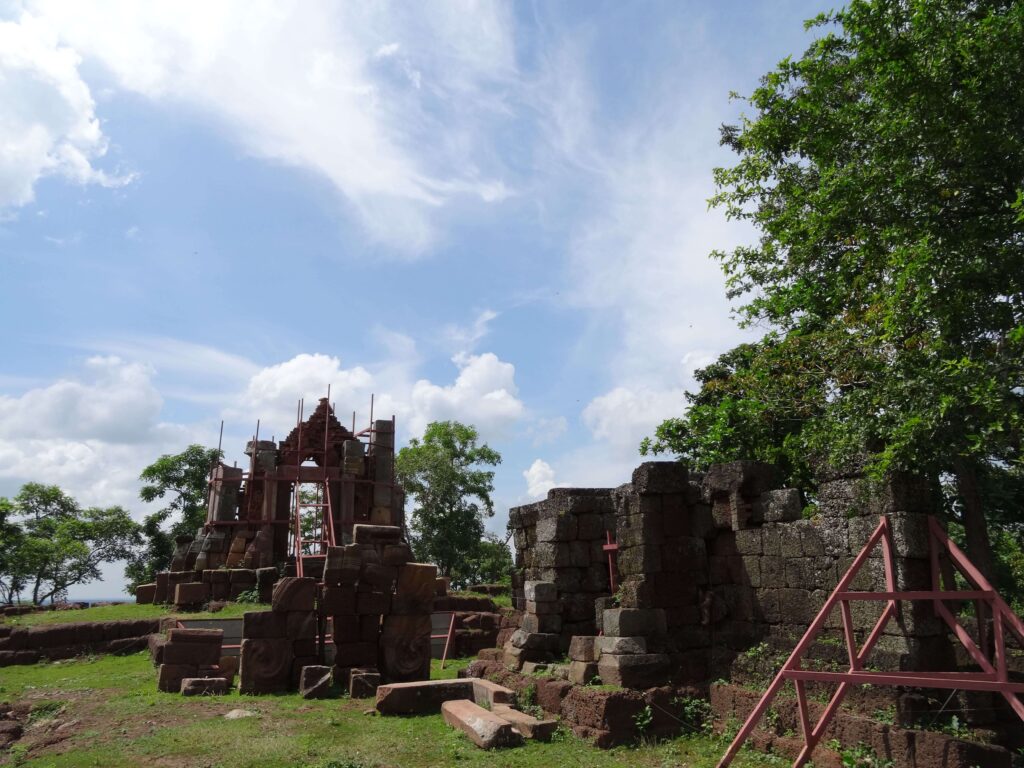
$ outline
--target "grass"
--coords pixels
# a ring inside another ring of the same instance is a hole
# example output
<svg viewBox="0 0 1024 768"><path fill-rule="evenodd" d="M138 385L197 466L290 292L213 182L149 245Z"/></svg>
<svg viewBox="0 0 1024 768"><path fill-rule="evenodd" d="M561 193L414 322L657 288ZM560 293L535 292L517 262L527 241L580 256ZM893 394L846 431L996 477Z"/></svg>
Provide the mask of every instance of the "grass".
<svg viewBox="0 0 1024 768"><path fill-rule="evenodd" d="M681 738L652 745L599 750L561 729L550 744L530 743L516 749L494 752L480 751L460 733L446 726L439 715L383 718L374 714L371 700L333 699L307 702L294 694L257 697L240 696L237 691L220 698L188 698L156 691L155 672L145 653L5 668L0 675L0 700L20 703L27 710L39 713L26 729L26 737L8 754L0 753L0 764L54 768L101 766L112 768L144 765L194 768L299 767L308 768L361 768L399 766L417 768L457 764L471 768L548 768L552 765L603 768L621 767L658 768L665 765L714 766L725 747L722 741L709 737ZM442 673L436 660L432 672L452 678L469 660L453 660ZM744 752L737 766L768 765L767 758ZM237 707L258 713L256 717L229 721L222 716Z"/></svg>
<svg viewBox="0 0 1024 768"><path fill-rule="evenodd" d="M19 616L8 617L1 623L5 626L27 627L78 622L150 619L172 616L196 619L223 618L240 618L245 612L267 610L271 606L264 604L227 603L223 610L215 613L205 612L176 612L170 606L145 604L125 603L71 610L47 611Z"/></svg>

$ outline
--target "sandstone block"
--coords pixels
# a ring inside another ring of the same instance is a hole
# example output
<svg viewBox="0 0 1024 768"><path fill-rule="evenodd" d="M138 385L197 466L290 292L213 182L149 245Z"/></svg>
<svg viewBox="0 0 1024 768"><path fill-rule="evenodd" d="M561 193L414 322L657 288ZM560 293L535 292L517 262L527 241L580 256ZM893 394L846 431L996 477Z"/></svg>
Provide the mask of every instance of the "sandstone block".
<svg viewBox="0 0 1024 768"><path fill-rule="evenodd" d="M385 544L400 543L401 539L401 529L396 526L358 524L353 527L353 541L357 544Z"/></svg>
<svg viewBox="0 0 1024 768"><path fill-rule="evenodd" d="M396 594L429 602L435 595L437 574L436 566L428 564L408 563L399 569L396 587Z"/></svg>
<svg viewBox="0 0 1024 768"><path fill-rule="evenodd" d="M544 614L540 615L527 613L523 616L522 625L523 630L530 633L560 633L562 629L562 616L555 614Z"/></svg>
<svg viewBox="0 0 1024 768"><path fill-rule="evenodd" d="M664 683L669 671L669 657L665 654L603 654L597 666L602 683L630 688L647 689Z"/></svg>
<svg viewBox="0 0 1024 768"><path fill-rule="evenodd" d="M243 637L255 639L268 639L285 637L287 633L287 622L288 612L270 611L247 612L243 614Z"/></svg>
<svg viewBox="0 0 1024 768"><path fill-rule="evenodd" d="M331 668L327 666L309 665L302 668L300 676L299 692L303 699L320 699L328 697L331 685Z"/></svg>
<svg viewBox="0 0 1024 768"><path fill-rule="evenodd" d="M181 606L196 606L201 605L209 600L208 585L198 582L191 583L180 583L176 585L174 595L174 604Z"/></svg>
<svg viewBox="0 0 1024 768"><path fill-rule="evenodd" d="M376 696L376 693L381 683L381 674L375 669L358 668L352 670L350 674L349 691L350 698L371 698Z"/></svg>
<svg viewBox="0 0 1024 768"><path fill-rule="evenodd" d="M390 613L391 594L380 592L358 592L356 596L356 613L360 615L370 615L374 614L378 615Z"/></svg>
<svg viewBox="0 0 1024 768"><path fill-rule="evenodd" d="M451 726L462 730L479 748L488 749L516 746L522 742L522 737L516 732L508 721L470 701L464 699L443 702L441 709L444 720Z"/></svg>
<svg viewBox="0 0 1024 768"><path fill-rule="evenodd" d="M219 642L215 644L201 643L176 642L172 640L165 644L163 649L162 660L163 664L201 666L216 665L219 661L221 654L221 646Z"/></svg>
<svg viewBox="0 0 1024 768"><path fill-rule="evenodd" d="M282 692L289 688L293 656L292 641L285 639L246 639L241 641L240 664L240 692L244 694L256 694Z"/></svg>
<svg viewBox="0 0 1024 768"><path fill-rule="evenodd" d="M592 662L597 660L598 653L596 643L600 638L592 636L574 636L570 642L568 654L569 658L574 661L587 662Z"/></svg>
<svg viewBox="0 0 1024 768"><path fill-rule="evenodd" d="M326 615L347 614L355 613L356 593L354 587L348 585L344 586L325 586L321 596L320 604L322 612Z"/></svg>
<svg viewBox="0 0 1024 768"><path fill-rule="evenodd" d="M315 638L317 634L317 619L315 613L302 611L294 611L286 613L286 636L293 640Z"/></svg>
<svg viewBox="0 0 1024 768"><path fill-rule="evenodd" d="M168 664L165 663L160 665L158 673L158 690L170 693L180 693L182 680L197 676L198 669L196 665Z"/></svg>
<svg viewBox="0 0 1024 768"><path fill-rule="evenodd" d="M527 581L524 585L525 600L539 603L544 602L550 602L556 600L558 591L556 586L553 582L537 581Z"/></svg>
<svg viewBox="0 0 1024 768"><path fill-rule="evenodd" d="M143 584L136 587L135 597L137 604L153 604L156 593L156 586L155 582L150 584Z"/></svg>
<svg viewBox="0 0 1024 768"><path fill-rule="evenodd" d="M315 607L317 584L316 580L311 578L284 577L277 582L274 588L272 599L272 608L276 611L303 611L312 612Z"/></svg>
<svg viewBox="0 0 1024 768"><path fill-rule="evenodd" d="M471 699L473 695L473 679L457 679L455 680L436 680L386 684L378 687L376 697L376 709L383 714L390 715L427 714L439 712L442 704L447 701L457 699Z"/></svg>
<svg viewBox="0 0 1024 768"><path fill-rule="evenodd" d="M647 641L645 637L623 637L603 636L596 638L597 649L599 653L623 654L643 654L647 652Z"/></svg>
<svg viewBox="0 0 1024 768"><path fill-rule="evenodd" d="M520 734L525 738L545 742L550 740L558 725L558 721L554 719L539 719L514 709L508 705L498 704L492 708L492 712L510 724Z"/></svg>
<svg viewBox="0 0 1024 768"><path fill-rule="evenodd" d="M481 678L470 678L473 684L473 701L481 706L492 707L498 704L511 705L516 694L513 690L489 680Z"/></svg>
<svg viewBox="0 0 1024 768"><path fill-rule="evenodd" d="M638 636L648 637L664 635L666 631L666 620L664 611L660 609L633 609L618 608L604 610L602 622L605 636L625 637Z"/></svg>

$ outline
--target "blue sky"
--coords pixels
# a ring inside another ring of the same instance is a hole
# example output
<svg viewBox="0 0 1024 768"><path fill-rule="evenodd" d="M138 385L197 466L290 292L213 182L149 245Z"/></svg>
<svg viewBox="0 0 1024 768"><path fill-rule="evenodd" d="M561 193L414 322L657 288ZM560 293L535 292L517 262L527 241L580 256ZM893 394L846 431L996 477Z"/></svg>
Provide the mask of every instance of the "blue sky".
<svg viewBox="0 0 1024 768"><path fill-rule="evenodd" d="M488 528L503 532L508 507L538 498L555 484L614 486L628 480L641 438L665 417L680 414L693 371L745 337L732 321L719 267L707 254L750 240L752 232L707 209L712 168L731 161L718 144L718 126L740 114L728 92L749 93L764 72L811 42L801 22L828 7L812 2L538 2L534 3L0 2L0 387L0 495L12 495L28 479L59 484L86 504L122 504L140 517L147 511L137 497L140 468L195 441L214 444L222 417L229 458L237 458L258 417L268 438L292 428L297 398L316 399L330 383L339 412L366 421L372 392L380 415L397 414L401 441L437 418L471 422L504 458L496 478L497 513ZM119 565L110 567L105 582L75 590L74 597L112 596L121 589Z"/></svg>

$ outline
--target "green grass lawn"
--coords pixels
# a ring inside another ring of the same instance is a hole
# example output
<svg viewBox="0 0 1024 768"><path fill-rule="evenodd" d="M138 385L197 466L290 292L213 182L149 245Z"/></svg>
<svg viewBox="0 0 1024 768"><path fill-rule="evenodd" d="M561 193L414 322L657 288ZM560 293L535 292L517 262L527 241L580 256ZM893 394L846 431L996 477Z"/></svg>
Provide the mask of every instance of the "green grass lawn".
<svg viewBox="0 0 1024 768"><path fill-rule="evenodd" d="M365 768L372 766L438 766L552 768L557 766L606 767L713 766L725 748L720 740L704 737L681 738L656 745L597 750L563 729L550 744L530 743L515 749L493 752L479 750L461 734L446 726L439 715L383 718L373 713L373 700L332 699L307 702L295 694L257 697L242 696L236 692L227 696L201 699L157 692L154 670L146 654L133 654L0 669L0 700L33 707L25 737L7 754L0 753L0 764L31 766L62 766L230 768L254 767ZM256 712L258 716L229 722L222 715L238 707ZM468 662L455 659L441 673L435 660L434 675L452 677ZM747 752L737 764L743 766L779 764Z"/></svg>
<svg viewBox="0 0 1024 768"><path fill-rule="evenodd" d="M120 604L94 607L77 610L48 611L7 618L2 622L4 626L15 626L24 627L79 622L148 619L173 616L198 619L219 618L240 618L245 612L267 610L271 607L265 604L228 603L221 611L215 613L203 612L175 612L171 606L159 605L126 603Z"/></svg>

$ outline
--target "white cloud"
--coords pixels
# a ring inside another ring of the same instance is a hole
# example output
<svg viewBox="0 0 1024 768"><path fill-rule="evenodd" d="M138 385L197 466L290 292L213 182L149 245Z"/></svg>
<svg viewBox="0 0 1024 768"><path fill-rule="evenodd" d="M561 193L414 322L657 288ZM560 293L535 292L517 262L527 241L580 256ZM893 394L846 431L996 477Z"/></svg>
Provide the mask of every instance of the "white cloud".
<svg viewBox="0 0 1024 768"><path fill-rule="evenodd" d="M108 187L127 183L131 177L109 175L92 164L106 153L107 143L95 113L95 105L89 88L78 73L79 58L75 51L61 44L51 28L28 15L24 15L17 21L0 21L0 134L0 207L25 205L34 199L34 187L41 177L59 175L79 184L97 183Z"/></svg>
<svg viewBox="0 0 1024 768"><path fill-rule="evenodd" d="M160 418L163 400L152 383L153 369L147 365L125 361L115 357L96 357L86 360L81 371L46 386L32 388L18 396L0 396L0 479L3 483L3 493L15 493L19 484L30 481L59 485L86 505L120 504L138 510L137 488L139 471L161 453L180 450L202 433L189 425L164 423Z"/></svg>
<svg viewBox="0 0 1024 768"><path fill-rule="evenodd" d="M0 438L45 438L94 439L115 443L137 443L152 439L163 400L151 383L152 369L144 365L126 362L116 357L94 357L86 360L81 379L65 378L45 387L30 390L19 397L0 396Z"/></svg>
<svg viewBox="0 0 1024 768"><path fill-rule="evenodd" d="M77 2L28 2L34 26L44 27L85 58L102 62L119 86L176 109L184 106L211 118L253 155L319 174L337 188L373 238L411 255L429 248L438 237L437 210L463 196L493 202L506 196L501 165L493 155L482 126L507 118L499 84L509 82L515 70L510 11L495 2L454 2L447 4L338 4L315 0L293 5L257 0L211 4L192 0L156 0L142 4L124 0L97 5Z"/></svg>
<svg viewBox="0 0 1024 768"><path fill-rule="evenodd" d="M454 352L468 352L474 349L479 342L490 332L489 323L499 317L499 313L490 309L485 309L478 313L471 324L467 326L454 324L447 325L443 332Z"/></svg>
<svg viewBox="0 0 1024 768"><path fill-rule="evenodd" d="M499 434L525 415L525 406L518 397L518 389L515 383L515 369L512 364L502 361L493 353L457 356L452 360L460 369L454 384L440 387L426 380L418 380L412 388L409 421L411 431L418 435L430 421L456 419L462 422L475 425L482 435Z"/></svg>
<svg viewBox="0 0 1024 768"><path fill-rule="evenodd" d="M548 463L541 459L537 459L522 474L526 480L528 497L535 499L546 495L550 490L558 485L555 481L555 471Z"/></svg>

